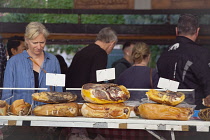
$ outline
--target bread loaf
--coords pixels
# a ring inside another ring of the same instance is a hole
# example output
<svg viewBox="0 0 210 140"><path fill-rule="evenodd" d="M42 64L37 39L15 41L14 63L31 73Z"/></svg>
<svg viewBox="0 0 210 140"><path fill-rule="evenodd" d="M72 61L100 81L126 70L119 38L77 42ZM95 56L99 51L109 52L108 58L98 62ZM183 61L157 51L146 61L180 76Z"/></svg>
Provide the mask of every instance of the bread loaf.
<svg viewBox="0 0 210 140"><path fill-rule="evenodd" d="M97 118L101 118L118 119L128 119L130 115L130 108L125 106L124 105L123 103L113 104L98 104L88 103L84 103L81 109L81 111L82 115L86 117Z"/></svg>
<svg viewBox="0 0 210 140"><path fill-rule="evenodd" d="M74 101L77 99L77 95L73 94L69 92L39 92L41 93L36 93L32 94L32 96L33 100L46 103L66 103Z"/></svg>
<svg viewBox="0 0 210 140"><path fill-rule="evenodd" d="M10 107L10 113L13 113L11 114L21 116L28 115L29 115L31 111L31 105L23 100L24 99L18 99L20 100L15 100Z"/></svg>
<svg viewBox="0 0 210 140"><path fill-rule="evenodd" d="M6 116L7 114L9 105L8 105L6 101L2 100L0 100L0 116Z"/></svg>
<svg viewBox="0 0 210 140"><path fill-rule="evenodd" d="M142 104L138 107L140 116L143 118L148 119L152 119L169 120L189 120L193 113L193 109L191 108L182 108L174 107L166 105L159 104L145 103L146 104Z"/></svg>
<svg viewBox="0 0 210 140"><path fill-rule="evenodd" d="M118 103L123 102L129 99L130 98L130 94L128 90L124 86L120 85L112 84L97 84L89 83L82 86L82 91L81 93L84 100L88 102L94 103L98 103L102 104L107 103Z"/></svg>
<svg viewBox="0 0 210 140"><path fill-rule="evenodd" d="M182 102L185 98L185 94L181 92L175 92L167 91L163 92L152 89L151 89L147 92L146 93L147 97L151 100L155 102L164 104L168 105L172 105L173 106L177 105Z"/></svg>
<svg viewBox="0 0 210 140"><path fill-rule="evenodd" d="M33 114L37 116L51 116L70 117L74 117L78 115L78 109L79 111L78 105L79 104L75 103L71 102L73 103L68 103L52 104L48 104L44 105L36 106L33 111Z"/></svg>

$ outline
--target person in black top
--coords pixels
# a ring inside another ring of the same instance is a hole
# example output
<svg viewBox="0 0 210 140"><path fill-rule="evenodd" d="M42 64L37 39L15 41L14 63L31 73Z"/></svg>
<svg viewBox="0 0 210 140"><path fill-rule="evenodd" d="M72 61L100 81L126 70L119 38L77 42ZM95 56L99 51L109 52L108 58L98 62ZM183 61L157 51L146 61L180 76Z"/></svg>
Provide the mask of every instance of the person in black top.
<svg viewBox="0 0 210 140"><path fill-rule="evenodd" d="M184 14L179 18L177 27L176 28L176 35L177 35L175 43L162 53L157 63L158 72L160 77L161 77L180 82L179 89L195 89L195 101L196 109L200 109L205 108L202 104L202 98L204 98L210 94L210 51L206 48L202 47L195 43L198 36L199 30L199 25L197 17L193 15L189 14Z"/></svg>
<svg viewBox="0 0 210 140"><path fill-rule="evenodd" d="M66 72L68 67L66 62L62 55L56 54L58 55L55 55L59 62L61 71L61 74L66 74Z"/></svg>
<svg viewBox="0 0 210 140"><path fill-rule="evenodd" d="M120 74L128 68L131 67L132 62L132 58L131 56L132 50L134 46L134 43L130 42L125 42L122 49L123 50L123 54L124 54L123 58L120 59L114 62L113 61L112 67L115 68L115 78L114 82L115 84Z"/></svg>
<svg viewBox="0 0 210 140"><path fill-rule="evenodd" d="M113 49L118 40L117 35L115 31L109 27L108 27L101 29L96 38L95 44L91 44L84 48L78 52L74 56L71 64L67 71L66 76L66 88L81 88L84 84L89 83L96 83L96 70L105 69L107 65L107 61L108 55Z"/></svg>

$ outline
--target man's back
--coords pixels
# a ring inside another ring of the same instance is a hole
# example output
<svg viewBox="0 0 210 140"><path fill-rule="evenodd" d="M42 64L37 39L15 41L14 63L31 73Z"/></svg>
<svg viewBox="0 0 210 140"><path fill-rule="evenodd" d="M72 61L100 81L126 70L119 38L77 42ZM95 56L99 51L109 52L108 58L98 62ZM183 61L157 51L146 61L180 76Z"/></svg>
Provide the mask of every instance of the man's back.
<svg viewBox="0 0 210 140"><path fill-rule="evenodd" d="M195 89L196 95L195 94L196 101L197 106L203 108L201 101L207 94L206 90L210 90L210 69L208 64L210 61L210 55L209 51L205 48L199 46L191 40L185 37L179 36L178 36L175 44L169 47L160 57L157 63L157 65L159 76L165 78L173 80L180 82L180 84L179 88L194 89ZM204 86L209 85L209 88Z"/></svg>
<svg viewBox="0 0 210 140"><path fill-rule="evenodd" d="M69 88L67 87L81 88L83 84L85 84L91 82L95 83L96 81L96 70L103 69L105 69L107 64L107 53L97 45L95 44L90 44L90 45L84 48L75 54L75 55L70 66L67 71L66 80L66 87Z"/></svg>

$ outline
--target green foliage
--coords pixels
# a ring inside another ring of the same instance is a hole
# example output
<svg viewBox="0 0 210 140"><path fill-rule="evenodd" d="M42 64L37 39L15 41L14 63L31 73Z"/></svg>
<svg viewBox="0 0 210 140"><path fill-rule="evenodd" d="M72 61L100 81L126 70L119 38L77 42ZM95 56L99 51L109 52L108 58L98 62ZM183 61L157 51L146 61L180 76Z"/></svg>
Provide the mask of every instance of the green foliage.
<svg viewBox="0 0 210 140"><path fill-rule="evenodd" d="M210 22L210 15L204 15L200 17L200 24L208 24L209 26Z"/></svg>
<svg viewBox="0 0 210 140"><path fill-rule="evenodd" d="M81 16L82 22L82 24L124 24L125 20L123 16L124 15L83 15Z"/></svg>
<svg viewBox="0 0 210 140"><path fill-rule="evenodd" d="M156 63L160 55L166 47L169 47L166 45L152 45L150 46L151 56L151 61L149 65L151 65L149 66L155 68L156 67Z"/></svg>
<svg viewBox="0 0 210 140"><path fill-rule="evenodd" d="M73 0L1 0L0 3L0 7L17 8L51 8L60 9L58 8L67 9L72 9L73 7Z"/></svg>
<svg viewBox="0 0 210 140"><path fill-rule="evenodd" d="M47 45L46 50L48 52L49 52L53 54L57 54L58 52L61 53L66 52L68 54L72 54L73 52L73 54L82 48L86 46L87 45Z"/></svg>
<svg viewBox="0 0 210 140"><path fill-rule="evenodd" d="M26 14L14 14L4 13L4 16L0 17L0 22L15 22L13 21L18 22L26 22L27 20L26 21L27 17L27 16L24 15Z"/></svg>
<svg viewBox="0 0 210 140"><path fill-rule="evenodd" d="M165 15L124 15L125 20L125 24L165 24L167 21L167 16Z"/></svg>

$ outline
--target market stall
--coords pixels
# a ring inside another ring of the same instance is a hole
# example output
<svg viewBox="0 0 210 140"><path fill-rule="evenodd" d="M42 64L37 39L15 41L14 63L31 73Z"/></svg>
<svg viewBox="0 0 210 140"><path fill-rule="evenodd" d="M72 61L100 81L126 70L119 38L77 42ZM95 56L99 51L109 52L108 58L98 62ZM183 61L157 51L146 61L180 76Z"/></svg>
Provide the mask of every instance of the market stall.
<svg viewBox="0 0 210 140"><path fill-rule="evenodd" d="M92 118L88 118L80 116L74 117L62 117L40 116L36 116L32 115L26 116L16 116L13 115L9 116L0 116L0 125L3 126L27 126L50 127L56 127L89 128L95 128L118 129L132 129L145 130L147 131L154 136L159 139L161 139L161 136L158 136L155 132L154 134L153 130L157 130L170 131L171 133L171 139L175 139L174 131L183 131L204 132L209 132L210 124L210 122L205 121L201 120L196 116L195 115L191 117L188 121L163 120L154 120L144 119L138 116L133 115L133 116L128 119L116 119ZM139 94L133 95L136 98L140 97L140 93L142 97L148 89L128 89L131 91L140 91ZM184 89L181 91L186 93L186 97L190 98L194 98L193 91L194 90L188 89ZM70 89L66 89L80 96L80 88L76 89L77 88L74 88ZM78 102L83 102L81 97L79 97L80 101ZM79 92L74 92L74 91L78 91ZM132 102L134 101L130 101L128 102Z"/></svg>

